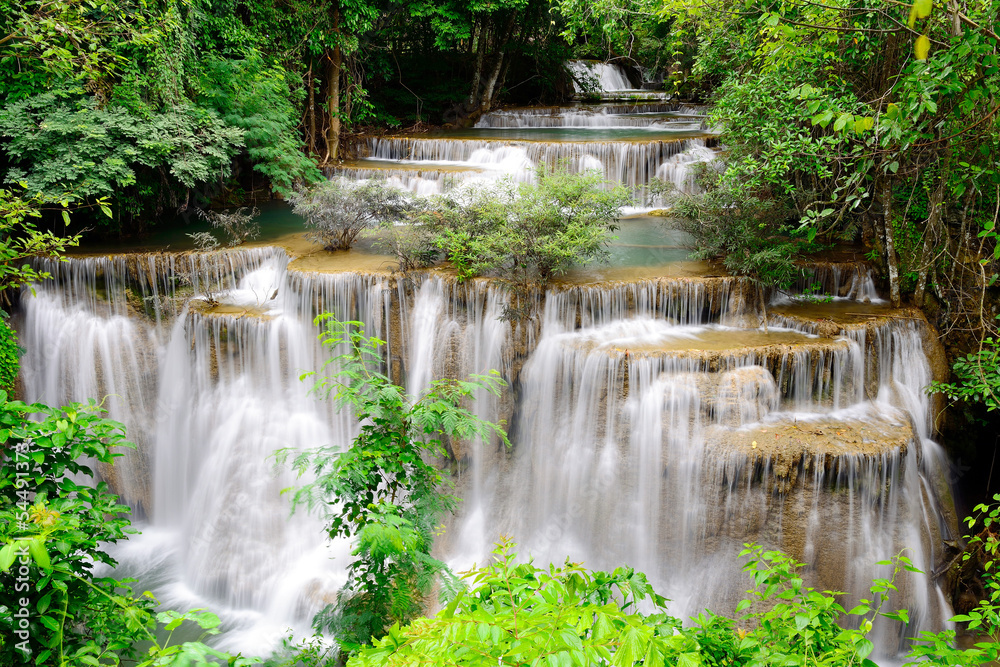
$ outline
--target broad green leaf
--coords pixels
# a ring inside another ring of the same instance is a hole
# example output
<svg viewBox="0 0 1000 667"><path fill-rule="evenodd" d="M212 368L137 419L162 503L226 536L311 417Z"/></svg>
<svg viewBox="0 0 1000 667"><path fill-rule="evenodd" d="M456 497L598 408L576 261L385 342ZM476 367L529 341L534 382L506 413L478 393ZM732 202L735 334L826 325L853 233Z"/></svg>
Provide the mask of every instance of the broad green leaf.
<svg viewBox="0 0 1000 667"><path fill-rule="evenodd" d="M6 572L13 564L16 558L15 543L11 543L0 549L0 571Z"/></svg>
<svg viewBox="0 0 1000 667"><path fill-rule="evenodd" d="M29 552L34 560L42 570L49 570L51 567L50 559L44 544L44 537L37 536L29 541Z"/></svg>

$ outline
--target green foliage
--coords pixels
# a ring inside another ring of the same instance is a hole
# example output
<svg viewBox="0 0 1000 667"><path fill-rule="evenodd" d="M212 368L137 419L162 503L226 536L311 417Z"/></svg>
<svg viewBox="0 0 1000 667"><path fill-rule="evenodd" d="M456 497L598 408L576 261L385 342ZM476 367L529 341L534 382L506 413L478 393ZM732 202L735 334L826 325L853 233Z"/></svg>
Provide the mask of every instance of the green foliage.
<svg viewBox="0 0 1000 667"><path fill-rule="evenodd" d="M301 102L300 95L294 97L288 81L290 74L278 65L267 66L259 55L252 55L240 61L211 58L207 61L202 96L229 126L242 129L248 156L255 169L269 179L275 191L285 195L289 195L298 182L312 183L322 180L323 176L316 166L302 151L302 145L296 131L299 119L295 103Z"/></svg>
<svg viewBox="0 0 1000 667"><path fill-rule="evenodd" d="M406 220L418 209L419 203L402 190L377 179L354 183L341 178L321 182L308 189L300 189L290 194L289 200L295 213L305 218L306 225L315 230L310 237L324 245L329 250L349 250L361 232L373 229L381 225L389 225Z"/></svg>
<svg viewBox="0 0 1000 667"><path fill-rule="evenodd" d="M371 232L375 248L396 258L398 271L407 272L417 268L430 266L439 260L442 253L438 245L438 239L432 226L421 224L406 224L404 225L385 225Z"/></svg>
<svg viewBox="0 0 1000 667"><path fill-rule="evenodd" d="M1000 408L1000 341L989 336L981 341L978 351L956 359L952 367L957 382L947 383L934 381L925 389L930 393L938 393L946 395L952 401L966 401L983 404L989 412Z"/></svg>
<svg viewBox="0 0 1000 667"><path fill-rule="evenodd" d="M145 117L136 116L121 108L100 108L95 98L64 91L51 91L10 104L0 110L0 136L5 137L4 151L15 166L7 171L6 182L24 182L27 190L55 197L68 189L78 199L113 196L119 189L137 183L137 170L144 168L171 175L183 187L190 188L229 174L230 162L243 142L241 130L226 126L214 112L189 105L181 104L166 112Z"/></svg>
<svg viewBox="0 0 1000 667"><path fill-rule="evenodd" d="M721 259L727 270L736 275L747 276L762 286L788 288L802 272L796 261L802 253L803 246L790 237L793 230L785 223L787 212L781 210L776 200L751 194L715 173L704 172L701 181L704 188L702 193L691 195L675 192L666 195L674 223L695 238L695 257L703 259Z"/></svg>
<svg viewBox="0 0 1000 667"><path fill-rule="evenodd" d="M95 567L116 565L105 546L126 539L129 530L128 510L102 481L92 485L84 479L95 475L92 465L110 465L131 443L126 442L122 424L101 417L102 408L94 402L57 408L8 400L6 392L0 391L0 441L7 447L0 471L0 608L0 655L4 664L29 663L40 665L117 664L126 659L144 667L171 664L205 664L208 657L230 660L230 656L195 641L169 646L169 638L161 646L154 634L158 622L171 632L188 619L214 635L220 619L209 613L154 612L155 600L149 595L134 597L128 582L93 575ZM152 642L145 656L139 657L138 641ZM247 660L232 658L232 665L247 665Z"/></svg>
<svg viewBox="0 0 1000 667"><path fill-rule="evenodd" d="M42 208L53 202L50 198L40 195L25 197L11 190L0 189L0 291L22 287L51 277L48 273L36 270L27 262L28 258L35 256L59 257L69 247L78 245L80 236L60 237L49 231L39 231L34 221L42 216ZM67 223L69 219L67 198L58 204L63 218ZM106 205L103 200L98 200L97 204L106 210Z"/></svg>
<svg viewBox="0 0 1000 667"><path fill-rule="evenodd" d="M961 649L954 647L955 631L947 631L934 634L925 632L916 642L911 652L911 657L922 662L912 664L939 666L965 666L985 664L993 664L1000 659L1000 581L997 576L997 556L1000 549L1000 540L996 531L1000 517L1000 494L993 496L993 505L980 504L975 507L973 515L965 518L964 522L971 533L965 536L966 546L962 556L962 562L974 561L977 566L976 570L985 588L986 595L975 608L964 614L954 616L950 621L962 624L971 632L976 634L978 640L971 648Z"/></svg>
<svg viewBox="0 0 1000 667"><path fill-rule="evenodd" d="M486 274L503 276L517 295L525 294L533 282L544 283L564 273L575 264L603 259L606 255L606 246L616 228L621 208L630 201L626 187L606 183L598 172L571 174L563 167L553 171L539 170L536 183L515 183L505 179L495 185L472 188L460 188L437 200L432 212L421 217L419 221L435 230L438 245L457 270L460 279Z"/></svg>
<svg viewBox="0 0 1000 667"><path fill-rule="evenodd" d="M4 84L0 91L0 100L15 100L30 96L56 81L75 81L88 86L92 90L104 92L117 71L128 63L123 50L130 46L142 48L158 43L167 22L152 21L144 3L126 1L97 6L78 0L28 0L24 2L4 2L0 7L0 70Z"/></svg>
<svg viewBox="0 0 1000 667"><path fill-rule="evenodd" d="M655 72L672 64L672 44L664 25L657 15L660 7L658 3L647 0L632 1L612 0L560 0L555 4L565 23L561 35L567 41L575 44L577 57L604 59L613 55L624 54L627 59L641 63Z"/></svg>
<svg viewBox="0 0 1000 667"><path fill-rule="evenodd" d="M659 11L678 39L677 54L694 59L690 77L715 86L710 124L720 129L730 187L794 212L807 239L840 237L878 243L890 273L892 300L898 302L897 255L911 262L903 273L916 294L939 287L932 274L945 266L944 256L960 262L978 254L999 256L991 226L982 228L990 242L976 248L961 232L968 211L992 211L999 180L995 168L1000 151L994 101L1000 91L1000 62L992 25L1000 4L991 0L953 11L930 12L929 5L907 17L908 7L883 3L860 6L849 0L819 3L806 1L745 3L728 0L668 0ZM892 199L901 191L914 193L903 212L903 228L914 233L906 241L917 251L906 258L903 249L877 240L894 231L887 221L901 217ZM911 206L924 197L928 204Z"/></svg>
<svg viewBox="0 0 1000 667"><path fill-rule="evenodd" d="M875 646L867 637L875 618L881 616L906 623L908 619L905 611L881 612L890 591L896 591L895 579L902 570L917 571L904 555L878 564L894 567L889 579L876 579L871 586L873 600L864 599L848 612L836 601L841 592L820 591L804 586L801 572L805 565L779 552L767 551L756 545L748 545L740 556L750 556L745 569L752 574L754 582L753 600L746 600L737 605L737 611L753 609L755 605L762 610L746 614L740 619L755 630L745 633L739 644L740 651L749 665L770 665L799 664L839 666L856 665L875 667L868 658ZM846 615L859 617L859 627L854 630Z"/></svg>
<svg viewBox="0 0 1000 667"><path fill-rule="evenodd" d="M418 615L434 577L448 569L430 556L435 528L442 514L454 510L457 499L448 492L451 484L444 472L432 462L447 456L442 438L485 439L496 437L506 443L506 436L500 426L482 421L461 405L481 388L496 394L502 384L495 372L464 381L448 379L435 381L424 395L414 400L380 371L382 340L365 337L358 322L340 322L324 314L316 320L325 327L320 339L328 349L346 345L346 353L330 358L322 370L335 369L331 375L318 375L315 390L356 413L361 427L350 448L342 452L328 446L301 453L279 452L279 462L291 457L293 468L301 475L311 474L315 480L295 490L292 503L322 510L330 537L356 537L347 583L335 603L315 618L316 628L332 631L346 651L383 636L394 623L407 623Z"/></svg>
<svg viewBox="0 0 1000 667"><path fill-rule="evenodd" d="M0 390L5 391L9 396L13 394L20 366L19 360L22 350L18 343L17 333L6 320L0 319Z"/></svg>
<svg viewBox="0 0 1000 667"><path fill-rule="evenodd" d="M755 588L737 610L758 609L733 620L707 612L694 617L694 625L688 627L663 612L666 600L651 589L645 576L625 567L611 573L589 572L577 563L543 569L528 563L517 563L513 545L506 539L497 546L493 563L464 575L473 584L433 618L418 619L406 627L395 627L372 647L364 649L349 662L349 667L387 667L395 665L545 665L675 665L687 667L810 665L834 667L875 667L868 657L875 647L867 637L876 616L907 622L906 611L882 613L886 594L894 590L897 574L914 568L904 556L884 563L892 568L892 577L873 582L874 601L864 600L848 613L837 601L838 593L817 591L803 585L800 562L752 544L741 554L749 557L745 569L752 575ZM858 629L840 627L851 615L860 621Z"/></svg>
<svg viewBox="0 0 1000 667"><path fill-rule="evenodd" d="M4 637L14 637L19 626L13 612L21 608L19 597L29 598L32 610L23 644L32 656L67 654L71 657L96 645L129 655L129 647L120 645L127 628L111 602L119 584L112 579L91 576L95 564L115 565L103 546L126 538L128 508L119 504L104 482L92 487L75 483L74 475L93 475L92 464L80 460L91 456L95 462L108 463L121 454L116 449L132 445L124 441L124 426L98 416L98 405L73 405L61 410L9 401L3 393L0 415L0 435L10 454L3 460L0 505L3 520L0 539L4 545L0 558L1 608L9 610L0 617ZM4 647L8 660L16 654L12 641ZM21 554L20 568L11 569L16 554ZM42 414L41 422L28 419L29 414Z"/></svg>
<svg viewBox="0 0 1000 667"><path fill-rule="evenodd" d="M445 609L432 618L418 619L407 627L393 627L381 641L365 649L348 663L350 667L436 664L478 666L546 664L559 665L591 665L676 664L691 667L703 664L698 658L696 640L684 633L678 633L680 623L662 613L645 614L638 611L638 605L646 600L654 608L662 611L665 600L651 589L645 576L623 567L611 573L586 571L581 565L567 562L563 567L538 568L530 563L517 563L513 544L505 540L496 548L493 563L465 575L473 587L458 594Z"/></svg>

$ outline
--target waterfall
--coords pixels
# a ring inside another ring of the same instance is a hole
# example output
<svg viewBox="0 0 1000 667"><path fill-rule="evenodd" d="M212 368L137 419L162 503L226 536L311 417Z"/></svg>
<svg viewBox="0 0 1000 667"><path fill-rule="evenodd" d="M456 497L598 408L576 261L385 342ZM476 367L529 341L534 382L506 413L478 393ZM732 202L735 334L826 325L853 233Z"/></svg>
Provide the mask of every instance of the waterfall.
<svg viewBox="0 0 1000 667"><path fill-rule="evenodd" d="M363 322L367 332L384 339L387 370L417 396L435 379L498 370L512 386L499 397L479 391L471 408L484 419L507 422L513 444L450 441L463 504L435 547L457 569L482 560L501 533L511 535L539 562L561 562L566 556L598 569L627 563L647 572L681 618L707 606L725 612L748 586L736 554L746 540L784 549L808 564L812 583L862 597L870 578L886 574L876 563L907 547L916 566L931 572L953 527L942 504L944 453L931 438L929 404L921 388L931 380L918 320L871 319L829 330L787 307L762 330L751 286L738 277L656 278L595 285L562 284L537 295L530 318L517 324L501 320L509 295L485 278L462 282L433 271L402 277L346 271L322 274L292 270L284 250L265 249L81 258L47 267L56 277L24 295L20 316L25 345L24 381L27 398L55 402L105 396L110 415L125 422L139 447L119 469L101 471L135 509L142 534L118 549L123 572L138 577L170 606L209 606L223 617L225 647L263 653L290 627L304 633L310 619L343 585L350 544L325 540L321 519L290 511L280 489L296 484L270 457L277 448L346 447L357 428L353 415L312 394L298 375L319 368L330 352L318 346L313 318L322 311ZM907 574L897 604L911 609L910 632L941 627L949 611L928 575ZM857 279L865 270L830 266L816 274L834 290L858 298ZM883 646L898 645L896 629L878 628Z"/></svg>
<svg viewBox="0 0 1000 667"><path fill-rule="evenodd" d="M618 105L604 104L592 106L511 109L484 114L476 123L476 128L482 129L521 128L619 128L636 127L659 131L680 130L701 130L701 119L677 113L675 104L652 104L642 105Z"/></svg>
<svg viewBox="0 0 1000 667"><path fill-rule="evenodd" d="M630 90L635 90L629 81L622 67L616 64L584 60L569 60L565 65L573 77L574 87L577 93L594 91L603 92Z"/></svg>
<svg viewBox="0 0 1000 667"><path fill-rule="evenodd" d="M26 352L21 366L25 398L55 404L96 398L124 425L138 449L99 472L132 508L142 534L115 548L121 574L136 577L171 608L210 608L223 618L222 647L264 655L291 629L303 635L316 611L332 601L346 580L351 544L326 539L321 518L291 510L282 490L297 483L272 457L275 449L346 448L359 429L354 415L317 395L299 378L345 350L320 347L314 318L323 311L356 322L383 341L385 372L416 398L435 380L498 371L508 386L499 397L481 389L467 406L480 418L504 423L512 443L446 441L461 505L436 540L435 553L459 571L486 558L500 535L512 535L539 563L577 560L594 569L629 564L647 573L681 619L707 607L727 614L750 585L737 556L744 542L755 541L804 561L810 586L847 592L848 608L886 568L874 564L907 548L916 567L931 573L954 529L943 449L934 441L924 386L932 379L922 344L928 327L919 314L892 312L877 293L870 266L860 261L813 261L790 291L773 291L765 309L754 285L706 266L673 265L683 241L666 238L653 217L623 221L616 266L603 274L590 266L522 299L523 321L506 321L512 298L498 280L458 280L445 269L402 275L356 269L374 265L363 257L317 254L301 260L273 247L178 253L139 253L36 262L54 278L24 293L16 318ZM379 178L419 195L433 195L467 183L534 180L537 167L564 164L572 171L599 170L606 179L633 188L636 204L645 206L652 178L695 194L694 172L716 158L703 107L668 102L660 92L644 103L615 65L577 61L567 65L609 97L627 97L630 102L503 110L482 115L476 128L421 136L369 137L357 146L359 158L330 169L328 176L358 181ZM950 611L931 576L907 573L892 604L910 609L909 634L943 628ZM890 657L901 644L897 627L885 622L876 629L878 649Z"/></svg>
<svg viewBox="0 0 1000 667"><path fill-rule="evenodd" d="M399 184L413 191L440 189L443 179L450 177L460 181L472 178L511 176L517 181L532 180L536 165L568 165L572 171L598 169L608 181L621 183L637 191L637 200L642 201L645 187L653 177L673 181L682 189L690 187L689 169L693 163L714 158L714 151L706 148L704 140L692 139L630 141L562 141L556 142L534 141L499 141L475 139L435 139L399 137L397 138L369 138L366 149L371 160L396 162L398 166L407 165L419 166L420 171L404 182L400 172L385 174L389 179L396 178ZM442 171L432 177L426 174L436 166L474 168L486 173ZM345 174L355 178L376 176L373 170L369 172L356 171ZM432 179L437 185L424 188Z"/></svg>
<svg viewBox="0 0 1000 667"><path fill-rule="evenodd" d="M663 319L632 317L576 326L550 292L540 341L523 367L515 449L502 465L501 485L486 491L487 525L514 538L540 562L557 562L566 557L602 569L626 562L648 573L682 619L707 606L723 610L748 587L737 556L744 542L754 540L781 547L807 562L814 585L845 589L854 602L865 594L872 577L888 574L877 563L907 548L917 567L930 573L941 556L942 540L952 536L930 487L942 461L938 445L926 439L926 402L919 390L930 378L915 324L888 324L874 329L877 398L867 401L863 336L824 338L786 331L753 332L709 323L715 318L705 310L703 320L674 325ZM922 628L941 627L950 612L928 575L912 574L899 583L903 597L893 603L911 610L910 636ZM896 646L901 639L887 624L878 628L885 646ZM470 561L486 556L467 545L463 551Z"/></svg>
<svg viewBox="0 0 1000 667"><path fill-rule="evenodd" d="M390 293L380 277L346 273L329 275L288 273L288 257L275 248L214 253L74 259L51 269L56 278L24 296L20 323L28 350L23 368L26 396L56 404L102 396L111 417L123 421L139 448L114 469L101 471L134 509L143 533L119 548L124 572L142 579L166 605L185 608L210 607L223 618L227 648L266 654L291 627L306 635L313 615L333 599L345 580L350 544L325 541L322 521L303 512L293 515L281 490L297 483L289 473L277 470L272 456L281 447L296 450L323 445L345 447L357 430L354 417L311 394L299 374L317 369L329 353L319 347L311 320L317 312L332 311L340 318L364 321L368 334L382 335Z"/></svg>
<svg viewBox="0 0 1000 667"><path fill-rule="evenodd" d="M871 267L867 263L861 262L838 263L834 262L811 262L804 270L790 292L776 291L772 298L772 303L776 305L792 303L802 299L804 294L807 299L829 299L835 301L843 301L876 304L882 304L886 302L878 296Z"/></svg>

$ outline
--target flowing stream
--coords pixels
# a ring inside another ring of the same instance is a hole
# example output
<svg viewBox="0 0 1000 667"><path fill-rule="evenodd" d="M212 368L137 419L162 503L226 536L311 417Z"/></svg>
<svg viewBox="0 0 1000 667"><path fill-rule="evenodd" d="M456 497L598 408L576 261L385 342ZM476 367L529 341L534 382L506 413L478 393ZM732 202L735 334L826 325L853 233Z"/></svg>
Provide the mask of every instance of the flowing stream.
<svg viewBox="0 0 1000 667"><path fill-rule="evenodd" d="M111 416L124 422L138 449L102 473L133 508L142 533L116 549L123 573L136 577L170 607L209 607L224 619L223 647L264 655L291 629L306 635L312 615L335 597L344 580L350 544L327 541L318 518L291 512L282 490L296 481L271 458L276 449L348 445L357 427L352 415L311 394L299 375L319 368L328 353L317 344L313 317L321 311L364 322L367 332L387 341L386 368L414 395L433 379L499 370L510 386L503 396L480 395L472 406L482 418L506 421L514 445L452 443L461 505L435 549L457 569L484 562L499 535L510 535L540 563L571 559L599 569L628 563L646 572L682 618L708 606L727 614L749 585L736 554L748 540L784 550L807 563L808 583L862 598L872 577L888 574L878 562L904 549L923 572L933 572L955 527L942 450L931 438L927 325L917 312L893 313L879 299L866 266L851 262L820 267L814 279L833 300L819 304L797 295L774 294L765 314L748 284L687 260L682 238L641 217L624 219L610 267L584 267L537 297L529 319L514 324L501 320L508 293L484 278L460 283L441 270L394 277L380 258L303 253L282 243L213 252L149 252L80 257L44 266L56 277L24 295L19 314L26 398L55 404L103 397ZM636 187L639 194L654 176L691 190L690 165L715 157L697 109L682 110L662 102L500 111L483 117L477 128L451 135L370 139L365 157L338 170L337 178L386 178L418 193L439 192L465 179L532 178L535 166L563 161ZM943 627L951 609L929 574L905 574L892 605L911 610L906 635ZM881 654L894 655L905 633L888 622L877 629Z"/></svg>

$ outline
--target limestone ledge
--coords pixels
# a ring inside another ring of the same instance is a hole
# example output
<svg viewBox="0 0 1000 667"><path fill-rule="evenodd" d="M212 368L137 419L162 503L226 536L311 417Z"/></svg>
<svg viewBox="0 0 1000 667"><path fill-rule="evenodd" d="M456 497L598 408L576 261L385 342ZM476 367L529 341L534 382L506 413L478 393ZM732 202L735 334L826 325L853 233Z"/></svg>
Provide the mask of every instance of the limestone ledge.
<svg viewBox="0 0 1000 667"><path fill-rule="evenodd" d="M833 417L798 419L792 416L735 429L715 425L708 428L706 434L708 455L723 460L741 460L742 464L754 466L766 466L781 490L786 490L802 468L808 470L818 466L829 469L839 460L849 459L879 464L884 458L901 459L915 441L914 431L908 418L893 410L876 415L871 409L863 419L844 419Z"/></svg>

